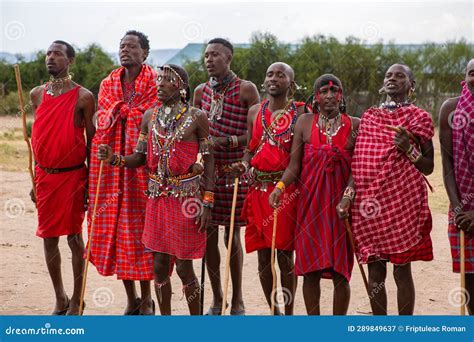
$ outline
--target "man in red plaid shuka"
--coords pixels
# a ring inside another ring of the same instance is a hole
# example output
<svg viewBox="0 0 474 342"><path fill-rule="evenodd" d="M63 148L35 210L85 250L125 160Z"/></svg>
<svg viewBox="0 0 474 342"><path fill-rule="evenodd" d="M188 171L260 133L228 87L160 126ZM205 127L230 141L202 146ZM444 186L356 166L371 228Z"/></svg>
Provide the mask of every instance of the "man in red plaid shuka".
<svg viewBox="0 0 474 342"><path fill-rule="evenodd" d="M194 106L206 112L210 121L210 131L214 144L214 149L216 176L216 201L209 230L206 251L206 263L213 292L213 303L207 314L216 315L221 314L222 300L222 292L220 280L220 256L218 248L218 225L226 226L224 240L228 242L233 193L234 176L230 165L241 160L247 140L247 114L250 107L259 102L258 92L254 84L250 81L242 80L230 70L233 52L233 45L222 37L210 40L205 51L204 61L211 81L202 84L197 87L194 94ZM235 217L235 229L232 238L232 252L230 267L233 293L231 307L231 315L243 315L245 311L242 295L242 280L243 252L240 239L240 227L246 224L241 218L241 212L248 188L247 184L240 184L238 190Z"/></svg>
<svg viewBox="0 0 474 342"><path fill-rule="evenodd" d="M387 96L387 101L378 108L370 108L362 115L352 162L352 171L356 195L352 208L352 220L357 256L360 262L369 264L369 289L372 290L371 303L373 314L378 315L387 313L387 297L385 283L388 261L394 264L394 276L398 291L398 310L401 315L413 314L415 298L415 291L411 271L411 262L418 260L428 261L433 259L432 246L430 235L432 224L431 214L428 205L425 175L431 174L434 167L432 138L434 134L433 122L430 114L408 102L415 86L412 72L408 66L396 63L387 70L382 90Z"/></svg>
<svg viewBox="0 0 474 342"><path fill-rule="evenodd" d="M474 59L471 59L467 66L465 80L462 84L462 91L459 97L449 99L444 102L440 110L440 138L443 166L444 181L450 202L448 233L453 261L453 272L460 273L460 229L465 231L465 273L467 297L467 307L470 315L474 315L474 190Z"/></svg>
<svg viewBox="0 0 474 342"><path fill-rule="evenodd" d="M124 314L149 314L153 313L150 282L153 278L153 263L151 255L146 253L141 240L144 226L146 199L145 194L147 177L144 168L132 169L120 169L103 167L102 177L94 226L93 239L88 241L91 245L91 261L101 275L108 276L115 274L123 281L127 295L127 306ZM89 181L89 191L90 203L94 203L99 173L99 161L96 156L98 145L109 144L117 154L131 154L138 140L143 113L149 108L157 104L156 73L152 68L144 63L149 51L149 40L142 32L128 31L121 41L119 50L121 67L111 72L109 76L102 81L98 97L99 107L96 115L97 131L93 140L91 165ZM141 281L141 299L136 295L135 280ZM92 211L89 211L88 221L90 226Z"/></svg>

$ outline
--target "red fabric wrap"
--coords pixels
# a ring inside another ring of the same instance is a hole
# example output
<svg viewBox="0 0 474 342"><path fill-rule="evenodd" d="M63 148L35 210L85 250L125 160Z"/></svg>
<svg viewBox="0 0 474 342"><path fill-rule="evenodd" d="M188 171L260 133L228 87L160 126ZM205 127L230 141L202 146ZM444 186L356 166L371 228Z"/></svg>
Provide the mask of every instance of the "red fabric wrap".
<svg viewBox="0 0 474 342"><path fill-rule="evenodd" d="M295 248L296 252L295 271L297 276L316 271L323 271L323 277L332 278L330 271L335 271L350 280L353 264L353 252L342 220L337 216L336 207L341 199L349 177L351 158L350 153L344 148L351 133L351 118L343 114L341 120L343 124L338 133L332 139L332 146L328 145L325 137L316 126L318 116L314 115L310 144L305 144L299 188L300 194L298 204L298 221L295 236Z"/></svg>
<svg viewBox="0 0 474 342"><path fill-rule="evenodd" d="M136 168L120 168L104 165L101 182L94 228L91 250L91 261L101 275L110 275L117 274L118 279L137 280L153 280L153 267L152 256L144 251L144 247L141 242L144 224L146 200L144 193L147 183L147 175L144 167ZM115 154L122 155L132 154L138 140L143 114L148 108L157 105L156 73L149 65L143 65L140 73L135 80L135 94L132 98L130 103L124 101L121 78L125 72L125 68L121 67L111 72L109 76L102 81L99 93L97 119L97 131L93 139L89 183L89 191L90 203L94 203L100 163L96 156L98 144L107 144L111 146ZM90 224L92 211L89 211L88 220Z"/></svg>
<svg viewBox="0 0 474 342"><path fill-rule="evenodd" d="M202 233L198 232L198 226L196 223L197 216L200 212L200 198L194 197L178 197L169 196L148 199L146 210L145 227L142 240L144 245L149 249L153 251L168 254L182 260L194 259L198 259L204 256L206 245L206 234L205 229ZM199 148L198 142L191 142L177 141L169 160L169 168L172 174L176 176L188 173L192 165L196 162ZM155 174L158 164L158 156L152 154L151 135L149 137L147 165L151 172Z"/></svg>
<svg viewBox="0 0 474 342"><path fill-rule="evenodd" d="M433 137L434 131L432 119L429 113L413 105L409 105L392 111L386 109L372 108L363 114L361 121L352 163L352 171L355 184L356 196L352 209L353 231L359 260L364 263L374 259L386 259L396 264L402 264L417 260L433 260L430 233L432 226L431 214L428 205L427 192L424 175L417 169L404 153L400 152L394 144L394 132L386 129L386 125L402 126L418 138L422 145Z"/></svg>
<svg viewBox="0 0 474 342"><path fill-rule="evenodd" d="M47 94L45 89L42 102L35 112L35 120L33 125L31 142L36 162L42 167L51 168L64 168L76 166L85 162L87 153L83 127L74 127L74 115L80 87L79 86L55 98ZM81 233L85 210L84 206L85 190L87 179L87 167L55 174L48 174L37 165L35 169L35 178L38 215L38 227L36 235L43 238L48 238Z"/></svg>

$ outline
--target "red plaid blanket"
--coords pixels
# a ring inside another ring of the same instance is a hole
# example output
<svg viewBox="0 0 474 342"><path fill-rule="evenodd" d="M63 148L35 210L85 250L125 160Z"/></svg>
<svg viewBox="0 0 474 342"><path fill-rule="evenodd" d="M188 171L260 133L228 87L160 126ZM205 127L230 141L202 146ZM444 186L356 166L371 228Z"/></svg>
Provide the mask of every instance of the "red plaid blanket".
<svg viewBox="0 0 474 342"><path fill-rule="evenodd" d="M144 226L146 199L144 192L146 188L147 175L144 168L133 169L112 167L104 164L96 215L91 249L91 261L96 267L100 274L107 275L117 274L119 279L140 280L153 280L153 271L151 255L145 252L141 240ZM97 131L93 140L89 181L89 193L90 203L94 204L100 162L96 157L98 144L109 144L116 154L127 155L132 154L138 139L143 114L148 108L157 105L156 84L156 73L149 65L143 65L142 69L135 81L135 93L128 103L124 101L121 78L124 71L123 67L116 69L102 82L99 93L97 119ZM88 222L90 226L92 210L88 214Z"/></svg>
<svg viewBox="0 0 474 342"><path fill-rule="evenodd" d="M431 114L413 105L390 111L385 109L371 108L362 116L352 163L352 171L357 193L352 210L353 228L356 244L358 248L357 255L361 262L366 262L370 258L384 258L388 255L408 251L422 242L427 246L431 246L427 241L431 227L431 215L428 205L425 177L421 174L404 154L397 149L393 142L395 133L386 129L385 125L402 126L418 138L421 144L431 139L435 134Z"/></svg>

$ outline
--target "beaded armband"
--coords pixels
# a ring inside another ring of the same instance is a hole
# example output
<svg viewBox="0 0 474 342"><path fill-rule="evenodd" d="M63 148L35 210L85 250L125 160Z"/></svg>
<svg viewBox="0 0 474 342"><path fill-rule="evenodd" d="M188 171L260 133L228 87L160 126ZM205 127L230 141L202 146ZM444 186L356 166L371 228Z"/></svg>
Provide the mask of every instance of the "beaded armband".
<svg viewBox="0 0 474 342"><path fill-rule="evenodd" d="M147 148L148 138L148 134L142 131L139 136L135 150L136 153L147 154Z"/></svg>
<svg viewBox="0 0 474 342"><path fill-rule="evenodd" d="M406 153L407 156L412 163L416 163L417 161L421 159L422 155L420 151L413 145L412 146L411 144L409 149Z"/></svg>
<svg viewBox="0 0 474 342"><path fill-rule="evenodd" d="M110 165L117 167L124 167L125 165L125 160L124 156L114 154L112 161L111 160Z"/></svg>
<svg viewBox="0 0 474 342"><path fill-rule="evenodd" d="M356 195L354 188L347 186L343 194L343 198L346 198L349 199L352 203L355 197L355 193Z"/></svg>

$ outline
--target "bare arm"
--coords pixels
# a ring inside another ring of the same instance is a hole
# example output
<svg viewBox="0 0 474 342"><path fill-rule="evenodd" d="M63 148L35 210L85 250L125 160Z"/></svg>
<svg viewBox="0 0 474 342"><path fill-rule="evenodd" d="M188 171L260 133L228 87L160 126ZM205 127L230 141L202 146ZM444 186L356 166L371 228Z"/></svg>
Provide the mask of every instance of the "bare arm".
<svg viewBox="0 0 474 342"><path fill-rule="evenodd" d="M215 171L214 170L215 163L214 162L214 157L213 152L211 147L209 154L203 154L204 168L204 184L205 190L210 191L214 191L215 187L214 180ZM204 112L200 111L197 115L197 136L200 141L207 139L209 136L209 125L207 116Z"/></svg>
<svg viewBox="0 0 474 342"><path fill-rule="evenodd" d="M452 208L459 208L461 203L454 175L453 151L452 140L452 129L449 123L449 116L455 109L459 98L445 100L440 109L439 116L440 129L439 134L443 171L443 177L444 183Z"/></svg>
<svg viewBox="0 0 474 342"><path fill-rule="evenodd" d="M95 133L95 128L93 122L93 117L96 109L95 102L93 95L91 92L81 87L80 99L81 103L80 104L80 108L82 115L86 133L87 155L87 164L90 165L90 154L92 142L93 137Z"/></svg>
<svg viewBox="0 0 474 342"><path fill-rule="evenodd" d="M205 83L202 83L195 89L193 99L193 105L195 108L202 109L202 96Z"/></svg>

